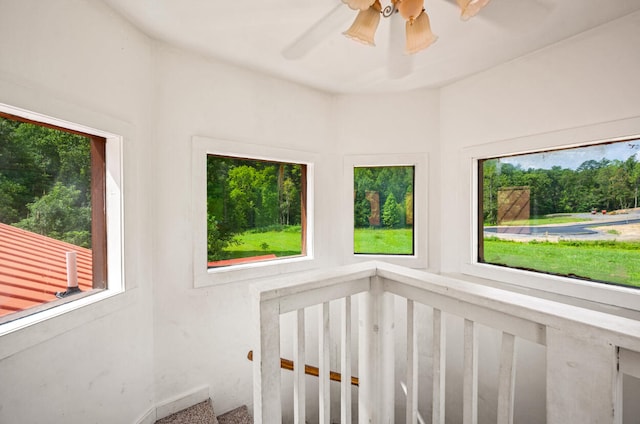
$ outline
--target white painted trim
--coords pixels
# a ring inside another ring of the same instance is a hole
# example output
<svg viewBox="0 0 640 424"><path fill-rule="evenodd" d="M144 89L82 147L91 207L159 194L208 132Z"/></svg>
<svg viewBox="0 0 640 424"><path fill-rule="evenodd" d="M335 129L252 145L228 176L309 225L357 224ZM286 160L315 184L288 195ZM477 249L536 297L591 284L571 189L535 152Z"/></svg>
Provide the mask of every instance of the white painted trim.
<svg viewBox="0 0 640 424"><path fill-rule="evenodd" d="M191 390L164 401L157 404L155 409L156 413L156 420L164 418L175 413L204 401L210 398L209 390L209 386L205 385Z"/></svg>
<svg viewBox="0 0 640 424"><path fill-rule="evenodd" d="M154 424L157 420L156 415L156 411L155 407L149 410L140 418L136 421L136 424Z"/></svg>
<svg viewBox="0 0 640 424"><path fill-rule="evenodd" d="M194 288L225 284L250 279L277 275L290 272L308 270L315 266L314 247L314 198L315 178L314 167L318 160L317 154L261 145L243 143L198 136L193 136L192 141L192 179L191 183L192 203L193 264ZM211 270L207 270L207 243L206 218L207 214L206 195L206 154L211 154L243 158L302 164L307 166L307 252L305 256L288 258L230 266Z"/></svg>
<svg viewBox="0 0 640 424"><path fill-rule="evenodd" d="M124 254L123 243L124 239L123 196L122 190L123 182L123 164L122 151L123 137L101 130L8 105L0 102L0 111L27 119L106 138L106 168L107 250L107 289L86 297L32 314L0 325L0 337L63 314L101 301L123 292L125 287L124 280Z"/></svg>
<svg viewBox="0 0 640 424"><path fill-rule="evenodd" d="M467 147L462 150L460 169L464 173L462 181L467 181L467 197L469 201L469 208L466 212L466 220L460 224L466 226L465 237L461 242L468 250L461 255L460 272L464 274L531 289L539 290L584 300L640 311L640 290L625 287L585 281L480 263L477 260L478 253L477 192L477 168L479 159L572 147L589 145L618 140L640 137L640 116L566 129L547 133L543 133Z"/></svg>
<svg viewBox="0 0 640 424"><path fill-rule="evenodd" d="M136 424L153 424L158 420L166 417L207 400L210 398L210 389L208 385L206 385L191 390L175 396L167 400L161 402L152 407L140 418L136 422Z"/></svg>
<svg viewBox="0 0 640 424"><path fill-rule="evenodd" d="M347 263L354 263L375 260L379 260L413 268L426 269L428 258L427 249L428 233L427 229L428 217L427 199L428 195L428 157L426 153L414 153L410 154L358 155L345 155L344 160L344 171L343 204L341 209L347 217L343 221L344 229L340 232L343 236L340 243L344 250L343 255ZM354 254L354 230L353 226L354 206L353 194L354 180L354 167L369 167L391 166L414 166L414 255L388 255Z"/></svg>

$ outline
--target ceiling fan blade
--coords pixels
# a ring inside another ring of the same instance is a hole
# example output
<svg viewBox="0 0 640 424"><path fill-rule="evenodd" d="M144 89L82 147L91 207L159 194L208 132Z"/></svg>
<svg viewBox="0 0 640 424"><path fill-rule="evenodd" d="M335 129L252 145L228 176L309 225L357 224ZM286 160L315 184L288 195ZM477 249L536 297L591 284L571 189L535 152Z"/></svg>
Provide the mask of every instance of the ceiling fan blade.
<svg viewBox="0 0 640 424"><path fill-rule="evenodd" d="M397 12L390 17L388 63L388 67L387 71L388 75L391 79L400 79L410 74L413 69L413 56L405 53L405 21Z"/></svg>
<svg viewBox="0 0 640 424"><path fill-rule="evenodd" d="M348 18L349 14L344 12L346 8L343 3L339 3L323 17L311 26L308 30L303 33L292 43L283 50L282 54L287 59L293 60L300 59L315 47L327 38L333 35L338 31L340 27L344 25Z"/></svg>

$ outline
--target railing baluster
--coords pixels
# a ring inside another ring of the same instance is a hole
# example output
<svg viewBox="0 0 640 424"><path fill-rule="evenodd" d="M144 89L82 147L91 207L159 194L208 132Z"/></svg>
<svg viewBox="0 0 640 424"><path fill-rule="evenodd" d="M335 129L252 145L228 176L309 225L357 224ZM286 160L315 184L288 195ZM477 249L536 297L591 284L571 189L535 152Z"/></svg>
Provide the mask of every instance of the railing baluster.
<svg viewBox="0 0 640 424"><path fill-rule="evenodd" d="M277 302L261 302L257 299L258 304L256 320L259 342L255 349L253 370L254 382L254 423L259 424L272 424L282 423L280 361L280 331L279 306Z"/></svg>
<svg viewBox="0 0 640 424"><path fill-rule="evenodd" d="M319 325L319 414L319 424L330 424L330 335L329 302L324 302L320 308Z"/></svg>
<svg viewBox="0 0 640 424"><path fill-rule="evenodd" d="M305 395L306 391L305 376L305 369L304 364L306 363L305 352L305 310L300 308L297 312L296 326L294 336L294 419L294 423L299 424L304 424L306 420L306 404Z"/></svg>
<svg viewBox="0 0 640 424"><path fill-rule="evenodd" d="M615 388L616 392L615 395L614 424L622 424L623 420L623 414L624 410L623 405L623 383L624 375L628 375L640 379L640 352L637 352L622 348L617 348L618 364L618 370L616 374Z"/></svg>
<svg viewBox="0 0 640 424"><path fill-rule="evenodd" d="M477 327L474 321L464 319L464 359L463 382L463 424L477 424L478 400L478 340Z"/></svg>
<svg viewBox="0 0 640 424"><path fill-rule="evenodd" d="M280 314L297 311L294 357L296 364L286 359L280 361L285 369L297 369L294 379L294 419L297 424L305 423L305 387L302 372L305 360L305 308L319 306L319 368L308 366L308 373L319 376L319 419L322 424L330 423L330 301L342 300L341 357L341 376L333 375L334 380L341 381L341 420L350 424L352 408L350 380L351 368L352 295L359 295L358 364L359 384L358 415L361 422L393 423L395 404L394 384L395 380L394 307L398 295L407 301L407 421L423 423L418 410L418 348L416 344L418 322L416 304L428 305L433 308L433 377L432 424L445 424L446 330L446 314L461 316L464 322L463 395L463 424L478 424L478 401L479 326L483 325L502 331L498 393L497 424L512 424L514 420L516 358L516 338L532 341L546 347L545 373L546 381L546 423L555 424L591 422L618 423L622 421L622 374L640 377L640 326L637 321L540 299L488 287L478 290L477 286L458 280L376 262L369 265L350 266L341 271L313 274L302 282L273 280L254 290L254 309L257 327L254 354L247 355L254 361L254 421L258 424L282 424L279 359L280 353ZM532 362L540 367L540 357Z"/></svg>
<svg viewBox="0 0 640 424"><path fill-rule="evenodd" d="M609 340L596 338L589 334L578 336L562 329L547 326L546 333L546 404L548 424L584 423L614 423L616 371L618 361L616 348Z"/></svg>
<svg viewBox="0 0 640 424"><path fill-rule="evenodd" d="M434 308L433 311L433 391L432 406L432 424L445 424L445 388L446 366L446 332L444 316L441 310Z"/></svg>
<svg viewBox="0 0 640 424"><path fill-rule="evenodd" d="M498 401L497 424L513 424L515 375L516 373L516 351L515 336L507 333L502 333L502 340L500 364L499 384L498 391Z"/></svg>
<svg viewBox="0 0 640 424"><path fill-rule="evenodd" d="M417 422L418 408L418 354L417 331L415 327L415 309L414 301L407 299L407 371L407 391L406 414L406 422L409 424L414 424Z"/></svg>
<svg viewBox="0 0 640 424"><path fill-rule="evenodd" d="M341 342L342 346L341 369L341 424L351 424L352 420L351 374L352 376L351 357L351 297L348 296L343 299L342 306L342 323Z"/></svg>

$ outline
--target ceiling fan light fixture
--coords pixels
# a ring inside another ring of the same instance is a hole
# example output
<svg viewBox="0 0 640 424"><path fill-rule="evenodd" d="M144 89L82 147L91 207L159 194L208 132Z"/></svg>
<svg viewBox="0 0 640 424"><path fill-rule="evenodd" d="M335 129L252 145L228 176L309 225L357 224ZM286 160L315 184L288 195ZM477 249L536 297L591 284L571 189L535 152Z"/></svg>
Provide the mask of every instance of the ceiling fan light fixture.
<svg viewBox="0 0 640 424"><path fill-rule="evenodd" d="M415 19L421 13L424 8L424 0L396 0L395 6L402 17L406 20Z"/></svg>
<svg viewBox="0 0 640 424"><path fill-rule="evenodd" d="M371 46L375 46L374 36L380 21L381 3L377 0L368 9L360 11L350 28L343 33L345 36L354 40Z"/></svg>
<svg viewBox="0 0 640 424"><path fill-rule="evenodd" d="M377 0L343 0L341 1L353 10L360 10L365 11L371 7L375 2Z"/></svg>
<svg viewBox="0 0 640 424"><path fill-rule="evenodd" d="M430 21L427 13L423 10L418 16L417 18L406 21L406 44L405 53L410 54L414 54L427 48L439 38L432 32L430 25Z"/></svg>
<svg viewBox="0 0 640 424"><path fill-rule="evenodd" d="M480 10L488 4L490 0L456 0L461 10L461 20L466 21L478 14Z"/></svg>

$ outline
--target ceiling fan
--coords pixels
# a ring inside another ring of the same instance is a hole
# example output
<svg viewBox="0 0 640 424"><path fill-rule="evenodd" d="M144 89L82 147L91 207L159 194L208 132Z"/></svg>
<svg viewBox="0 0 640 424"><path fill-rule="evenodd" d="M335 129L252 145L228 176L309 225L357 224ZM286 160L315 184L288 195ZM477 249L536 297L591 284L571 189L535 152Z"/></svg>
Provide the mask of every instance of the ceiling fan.
<svg viewBox="0 0 640 424"><path fill-rule="evenodd" d="M344 5L358 12L355 21L343 34L349 38L367 45L375 46L373 38L381 17L388 18L390 27L389 32L389 52L388 73L391 78L401 78L411 73L413 66L413 59L412 55L427 48L437 40L437 36L431 32L429 18L424 7L424 0L392 0L383 8L380 0L342 0L342 4L337 5L283 50L282 54L286 59L294 60L302 58L326 38L332 35L345 24ZM491 0L456 0L461 12L461 20L467 20L475 15Z"/></svg>

